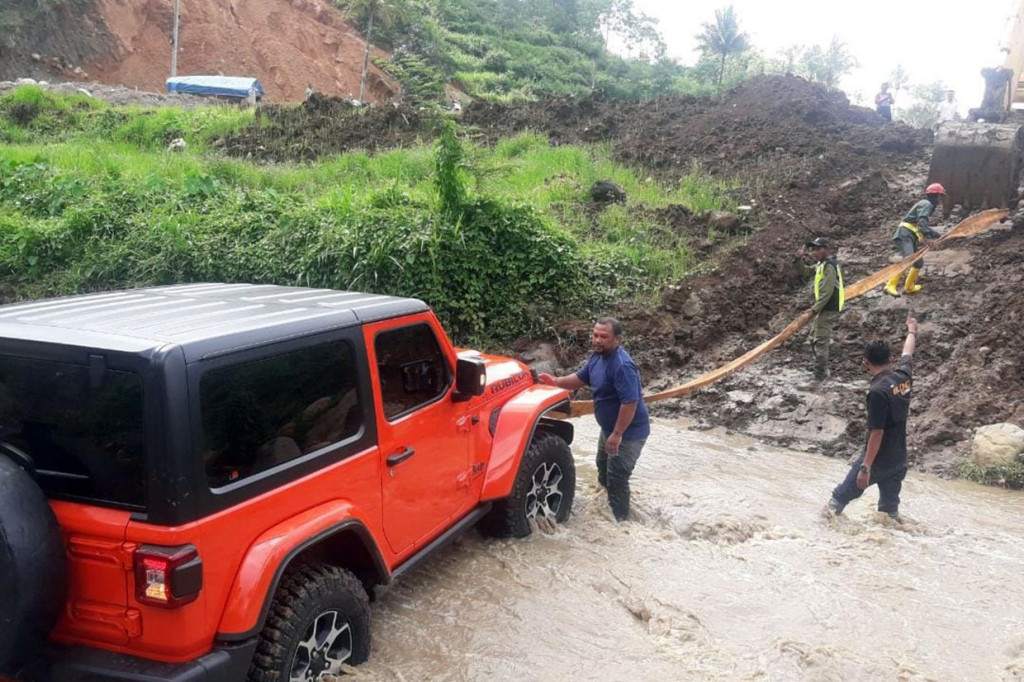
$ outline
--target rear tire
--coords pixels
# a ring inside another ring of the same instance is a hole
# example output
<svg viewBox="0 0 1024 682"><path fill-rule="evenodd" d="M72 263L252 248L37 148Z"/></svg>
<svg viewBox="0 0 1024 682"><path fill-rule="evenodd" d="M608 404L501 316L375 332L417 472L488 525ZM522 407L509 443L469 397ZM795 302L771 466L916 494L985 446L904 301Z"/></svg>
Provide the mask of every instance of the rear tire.
<svg viewBox="0 0 1024 682"><path fill-rule="evenodd" d="M526 537L532 533L531 519L539 517L561 525L570 514L575 492L575 474L574 461L568 443L557 435L546 432L537 432L522 459L511 493L507 498L497 501L491 511L481 524L482 531L493 537Z"/></svg>
<svg viewBox="0 0 1024 682"><path fill-rule="evenodd" d="M360 581L350 571L323 564L305 564L287 570L276 592L250 668L249 682L291 682L295 680L318 680L321 672L332 672L331 664L359 665L368 659L370 650L370 622L369 599Z"/></svg>
<svg viewBox="0 0 1024 682"><path fill-rule="evenodd" d="M21 665L31 661L57 621L64 606L66 595L67 572L64 542L58 522L44 494L28 472L8 458L0 454L0 586L0 660L0 676L16 676Z"/></svg>

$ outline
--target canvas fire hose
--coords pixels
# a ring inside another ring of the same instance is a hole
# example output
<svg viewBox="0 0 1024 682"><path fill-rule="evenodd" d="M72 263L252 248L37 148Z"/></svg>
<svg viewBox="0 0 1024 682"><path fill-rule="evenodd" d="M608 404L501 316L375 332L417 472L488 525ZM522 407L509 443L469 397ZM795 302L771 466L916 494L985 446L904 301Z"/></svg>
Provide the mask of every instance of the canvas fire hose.
<svg viewBox="0 0 1024 682"><path fill-rule="evenodd" d="M909 268L912 263L951 240L973 236L981 233L1008 216L1008 211L1001 209L991 209L968 217L939 238L929 243L911 256L878 271L845 288L845 300L850 301L881 285ZM701 375L682 385L656 393L643 396L646 403L658 402L683 396L714 383L745 367L786 341L813 319L813 312L805 311L782 330L779 334L723 366ZM571 401L571 418L594 413L594 401Z"/></svg>

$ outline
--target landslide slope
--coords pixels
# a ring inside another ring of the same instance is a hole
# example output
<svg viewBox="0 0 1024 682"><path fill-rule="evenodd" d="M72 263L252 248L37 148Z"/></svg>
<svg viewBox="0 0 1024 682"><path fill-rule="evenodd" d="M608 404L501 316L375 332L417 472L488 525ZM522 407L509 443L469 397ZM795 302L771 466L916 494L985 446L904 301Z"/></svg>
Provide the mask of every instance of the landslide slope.
<svg viewBox="0 0 1024 682"><path fill-rule="evenodd" d="M358 94L364 44L363 38L345 19L343 13L327 0L229 0L221 2L181 1L179 75L233 75L258 77L272 100L302 100L307 83L319 91L341 95ZM169 73L173 19L172 0L46 0L45 10L26 7L16 16L8 10L19 28L2 49L7 59L0 61L0 78L27 76L52 80L84 79L160 92ZM373 65L368 79L369 99L381 103L400 91L397 82ZM373 57L387 56L382 50L372 48Z"/></svg>
<svg viewBox="0 0 1024 682"><path fill-rule="evenodd" d="M753 207L748 220L753 234L738 248L719 241L704 222L682 209L675 212L677 229L689 231L719 261L713 271L689 278L667 292L655 311L620 310L630 333L629 346L641 363L649 390L666 388L721 364L766 340L812 303L811 285L793 267L795 250L813 234L831 238L850 283L887 265L891 254L891 232L905 211L922 195L931 147L931 133L881 121L873 112L851 106L844 96L794 77L763 77L750 80L717 99L675 98L623 105L596 99L556 101L534 106L477 104L467 110L465 118L491 140L523 128L546 132L554 142L609 141L614 156L673 184L695 165L736 183L736 199ZM913 458L922 467L945 471L965 452L974 427L1007 420L1024 421L1024 346L1020 265L1024 259L1024 232L1005 227L929 257L922 294L895 300L875 292L850 305L834 332L833 381L821 387L810 385L811 352L803 335L723 383L661 409L687 415L698 423L727 426L834 455L855 454L863 440L861 348L869 338L886 338L898 349L908 311L923 318L911 436ZM570 367L586 353L588 322L575 320L560 330L560 339L575 339L561 359ZM934 221L951 225L961 216L938 212Z"/></svg>

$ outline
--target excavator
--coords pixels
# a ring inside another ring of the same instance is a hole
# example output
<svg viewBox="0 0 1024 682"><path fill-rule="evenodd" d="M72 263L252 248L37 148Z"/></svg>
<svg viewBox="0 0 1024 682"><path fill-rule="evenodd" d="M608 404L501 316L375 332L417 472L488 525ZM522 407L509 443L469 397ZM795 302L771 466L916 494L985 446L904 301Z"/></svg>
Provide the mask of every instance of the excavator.
<svg viewBox="0 0 1024 682"><path fill-rule="evenodd" d="M981 69L986 86L981 106L970 110L967 122L942 124L936 132L928 182L942 184L947 190L947 208L960 203L967 210L1016 207L1021 171L1024 166L1024 112L1015 110L1013 105L1024 104L1024 0L1016 0L1012 16L1008 17L1007 38L1001 49L1005 56L1002 66Z"/></svg>

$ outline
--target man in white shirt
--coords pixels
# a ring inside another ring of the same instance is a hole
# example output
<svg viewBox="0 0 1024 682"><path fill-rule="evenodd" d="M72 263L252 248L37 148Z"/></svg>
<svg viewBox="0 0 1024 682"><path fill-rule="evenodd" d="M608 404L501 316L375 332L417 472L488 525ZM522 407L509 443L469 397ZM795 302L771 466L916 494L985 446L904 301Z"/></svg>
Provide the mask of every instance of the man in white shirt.
<svg viewBox="0 0 1024 682"><path fill-rule="evenodd" d="M960 119L955 100L955 94L953 90L946 91L946 99L939 104L938 111L938 119L937 124L941 124L956 121Z"/></svg>

